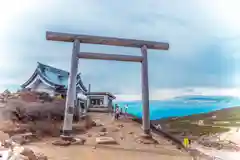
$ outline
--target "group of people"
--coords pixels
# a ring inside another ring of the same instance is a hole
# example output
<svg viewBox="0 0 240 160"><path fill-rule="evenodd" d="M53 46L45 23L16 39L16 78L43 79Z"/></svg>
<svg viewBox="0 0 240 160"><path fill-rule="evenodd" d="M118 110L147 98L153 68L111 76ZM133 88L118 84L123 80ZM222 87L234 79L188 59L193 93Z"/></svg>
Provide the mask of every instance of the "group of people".
<svg viewBox="0 0 240 160"><path fill-rule="evenodd" d="M113 110L114 119L117 120L118 120L121 115L125 116L126 118L127 114L127 111L128 107L127 103L124 107L124 111L123 112L123 108L122 108L117 104L115 104L115 108L113 105L112 112Z"/></svg>

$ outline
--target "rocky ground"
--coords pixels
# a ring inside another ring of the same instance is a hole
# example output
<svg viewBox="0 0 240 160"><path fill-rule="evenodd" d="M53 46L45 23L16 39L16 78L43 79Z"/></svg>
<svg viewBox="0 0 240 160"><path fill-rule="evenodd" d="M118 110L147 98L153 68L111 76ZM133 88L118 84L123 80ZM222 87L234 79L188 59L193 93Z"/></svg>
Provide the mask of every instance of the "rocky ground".
<svg viewBox="0 0 240 160"><path fill-rule="evenodd" d="M128 160L137 159L139 160L144 159L154 160L155 159L166 159L171 160L178 159L189 160L193 158L190 155L184 151L179 149L169 141L158 135L154 134L150 137L143 135L140 124L127 117L123 117L117 121L113 120L113 116L106 113L90 113L82 119L78 119L77 110L74 114L73 132L74 134L72 140L64 141L60 138L60 131L62 128L62 123L64 111L65 100L52 98L42 92L41 94L27 91L14 94L6 93L1 96L3 100L0 110L0 132L0 141L2 142L0 152L0 160L18 160L22 159L37 160L49 159L52 160L59 160L100 159L108 160L113 159L124 159Z"/></svg>
<svg viewBox="0 0 240 160"><path fill-rule="evenodd" d="M153 134L154 139L142 139L141 136L142 131L139 124L134 122L129 119L123 119L118 121L114 121L110 115L102 113L93 113L90 115L96 123L96 126L88 130L84 133L78 134L75 135L77 143L73 142L74 143L67 144L66 143L67 147L52 146L52 142L59 142L59 139L49 139L44 143L35 143L34 146L39 148L41 152L42 146L49 147L43 152L50 157L59 157L56 159L72 159L72 160L81 158L85 159L102 159L106 160L111 159L124 159L128 160L137 159L163 159L192 159L186 152L179 150L169 142L163 138ZM64 158L60 157L57 153L61 153Z"/></svg>
<svg viewBox="0 0 240 160"><path fill-rule="evenodd" d="M10 139L18 144L17 147L13 146L12 153L15 153L27 159L23 152L27 151L36 156L42 156L39 158L46 158L54 160L60 160L91 159L102 159L106 160L111 159L130 159L152 159L150 160L159 159L167 159L171 160L178 159L190 160L191 158L187 153L178 149L168 141L163 138L153 134L153 139L148 139L142 138L142 131L139 124L127 118L117 121L113 121L112 116L102 113L91 113L90 116L93 120L92 127L74 135L74 141L63 141L58 137L47 136L43 137L40 136L35 133L16 134L9 138L7 134L2 133L1 140ZM27 154L28 159L32 159L28 156ZM10 145L8 144L4 146Z"/></svg>

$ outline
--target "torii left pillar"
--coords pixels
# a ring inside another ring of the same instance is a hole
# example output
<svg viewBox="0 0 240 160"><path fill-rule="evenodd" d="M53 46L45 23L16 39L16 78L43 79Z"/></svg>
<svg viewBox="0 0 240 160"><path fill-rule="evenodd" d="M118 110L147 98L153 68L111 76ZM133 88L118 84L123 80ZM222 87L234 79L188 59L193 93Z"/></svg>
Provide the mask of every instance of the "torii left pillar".
<svg viewBox="0 0 240 160"><path fill-rule="evenodd" d="M73 45L71 61L70 73L68 82L68 86L66 102L65 111L64 121L63 125L62 136L64 138L70 137L72 132L72 124L74 112L76 108L75 97L76 99L76 81L78 69L78 62L79 60L77 56L80 51L80 44L79 40L75 39Z"/></svg>
<svg viewBox="0 0 240 160"><path fill-rule="evenodd" d="M145 134L150 134L150 120L149 113L150 115L149 108L149 92L148 75L148 65L147 46L145 45L144 44L141 48L141 52L143 59L141 63L141 70L142 90L142 105L143 110L142 115L142 128Z"/></svg>

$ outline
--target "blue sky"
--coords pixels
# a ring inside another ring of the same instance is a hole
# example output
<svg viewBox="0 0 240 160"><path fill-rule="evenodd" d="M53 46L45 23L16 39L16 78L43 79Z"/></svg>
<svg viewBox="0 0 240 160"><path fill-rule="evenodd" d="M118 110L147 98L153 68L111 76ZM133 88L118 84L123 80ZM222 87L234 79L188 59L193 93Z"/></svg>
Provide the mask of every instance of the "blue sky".
<svg viewBox="0 0 240 160"><path fill-rule="evenodd" d="M16 0L9 0L1 3L0 8L0 92L7 88L13 89L25 82L32 74L37 64L37 61L67 70L69 70L72 45L71 43L67 43L48 41L44 38L47 30L51 31L66 32L104 36L120 37L169 42L170 46L170 51L155 51L149 50L149 72L150 94L161 97L165 93L171 93L174 91L192 92L198 88L204 88L209 91L214 88L216 94L221 89L229 90L234 90L234 94L239 93L236 89L240 86L240 65L237 63L240 59L240 22L237 17L240 13L239 7L240 5L240 0L133 0L129 1L125 0L119 1L101 0L24 0L20 1ZM81 73L85 84L92 83L92 88L96 91L109 91L121 95L131 95L136 97L141 93L140 68L140 64L109 61L80 60L79 67ZM139 55L140 49L90 45L83 44L80 51L87 51L107 53Z"/></svg>

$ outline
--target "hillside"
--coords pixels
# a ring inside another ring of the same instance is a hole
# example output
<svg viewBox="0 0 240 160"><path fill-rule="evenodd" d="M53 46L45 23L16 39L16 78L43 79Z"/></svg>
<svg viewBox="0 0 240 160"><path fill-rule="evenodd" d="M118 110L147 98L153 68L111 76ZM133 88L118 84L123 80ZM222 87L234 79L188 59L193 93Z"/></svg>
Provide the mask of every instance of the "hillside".
<svg viewBox="0 0 240 160"><path fill-rule="evenodd" d="M229 127L240 127L240 107L231 107L233 108L228 108L219 110L212 112L201 114L197 114L188 116L180 117L174 117L157 120L153 121L153 123L158 124L160 124L162 128L170 133L180 136L188 135L189 136L196 136L196 137L204 135L214 134L219 133L226 132L230 130Z"/></svg>
<svg viewBox="0 0 240 160"><path fill-rule="evenodd" d="M240 126L240 108L238 105L237 107L227 108L211 112L207 113L190 115L191 116L178 117L174 117L160 120L163 122L166 121L186 121L196 122L200 120L204 120L204 124L216 124L213 122L216 122L220 124L220 122L221 121L226 123L222 123L221 124L225 125L228 124L227 121L230 124Z"/></svg>

